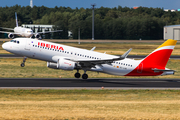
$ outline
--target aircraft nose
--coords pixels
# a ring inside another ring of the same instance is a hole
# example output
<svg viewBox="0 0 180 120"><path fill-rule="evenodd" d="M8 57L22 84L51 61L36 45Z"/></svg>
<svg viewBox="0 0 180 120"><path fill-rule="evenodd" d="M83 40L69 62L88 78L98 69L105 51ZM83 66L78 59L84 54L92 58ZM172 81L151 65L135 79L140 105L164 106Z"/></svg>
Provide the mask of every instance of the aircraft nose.
<svg viewBox="0 0 180 120"><path fill-rule="evenodd" d="M7 43L3 43L2 46L2 48L6 50L8 47Z"/></svg>

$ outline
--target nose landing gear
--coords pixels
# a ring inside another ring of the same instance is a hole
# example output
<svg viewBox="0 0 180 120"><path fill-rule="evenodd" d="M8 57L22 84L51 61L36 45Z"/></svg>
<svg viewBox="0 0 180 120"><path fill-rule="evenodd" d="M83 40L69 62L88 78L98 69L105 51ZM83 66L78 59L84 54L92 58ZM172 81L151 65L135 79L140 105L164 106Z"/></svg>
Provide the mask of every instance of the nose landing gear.
<svg viewBox="0 0 180 120"><path fill-rule="evenodd" d="M22 64L21 62L21 67L24 67L25 65L25 64L27 57L24 57Z"/></svg>

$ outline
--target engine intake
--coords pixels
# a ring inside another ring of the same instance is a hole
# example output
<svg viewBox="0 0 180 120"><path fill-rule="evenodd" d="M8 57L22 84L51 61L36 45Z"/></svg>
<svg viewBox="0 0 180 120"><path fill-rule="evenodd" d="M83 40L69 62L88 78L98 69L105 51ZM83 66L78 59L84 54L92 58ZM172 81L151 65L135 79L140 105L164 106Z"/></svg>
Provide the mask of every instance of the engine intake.
<svg viewBox="0 0 180 120"><path fill-rule="evenodd" d="M12 38L13 39L14 38L14 34L10 33L8 36L8 38Z"/></svg>
<svg viewBox="0 0 180 120"><path fill-rule="evenodd" d="M40 38L41 37L40 34L36 33L38 34L35 34L35 38Z"/></svg>

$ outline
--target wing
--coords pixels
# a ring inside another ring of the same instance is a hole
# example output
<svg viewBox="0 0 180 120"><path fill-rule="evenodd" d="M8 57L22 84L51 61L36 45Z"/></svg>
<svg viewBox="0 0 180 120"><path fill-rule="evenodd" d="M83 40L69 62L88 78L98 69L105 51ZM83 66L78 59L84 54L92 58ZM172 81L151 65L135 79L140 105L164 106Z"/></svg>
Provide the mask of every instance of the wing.
<svg viewBox="0 0 180 120"><path fill-rule="evenodd" d="M4 33L17 35L22 35L18 33L17 33L4 31L0 31L0 33Z"/></svg>
<svg viewBox="0 0 180 120"><path fill-rule="evenodd" d="M8 28L0 27L0 28L10 30L15 30L12 28Z"/></svg>
<svg viewBox="0 0 180 120"><path fill-rule="evenodd" d="M120 57L118 56L115 58L108 59L98 60L83 60L85 59L81 60L77 59L79 60L67 58L64 59L75 62L80 64L81 67L91 68L96 66L95 65L107 64L112 65L110 64L114 62L112 61L116 61L125 59L128 55L129 53L132 49L129 49L128 51L121 56Z"/></svg>
<svg viewBox="0 0 180 120"><path fill-rule="evenodd" d="M32 33L34 34L38 34L49 33L56 32L60 32L64 30L57 30L55 31L48 31L42 32Z"/></svg>

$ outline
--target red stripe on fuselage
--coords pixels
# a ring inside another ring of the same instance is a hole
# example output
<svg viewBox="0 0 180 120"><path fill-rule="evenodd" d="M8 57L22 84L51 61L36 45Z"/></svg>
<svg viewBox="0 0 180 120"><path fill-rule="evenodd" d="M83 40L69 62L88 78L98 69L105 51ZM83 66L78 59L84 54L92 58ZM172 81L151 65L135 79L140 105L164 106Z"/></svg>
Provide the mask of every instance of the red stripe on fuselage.
<svg viewBox="0 0 180 120"><path fill-rule="evenodd" d="M155 72L151 69L157 68L155 69L165 69L165 67L173 50L171 49L162 49L164 50L159 50L154 52L145 58L134 70L126 75L124 76L155 76L160 75L164 72Z"/></svg>

